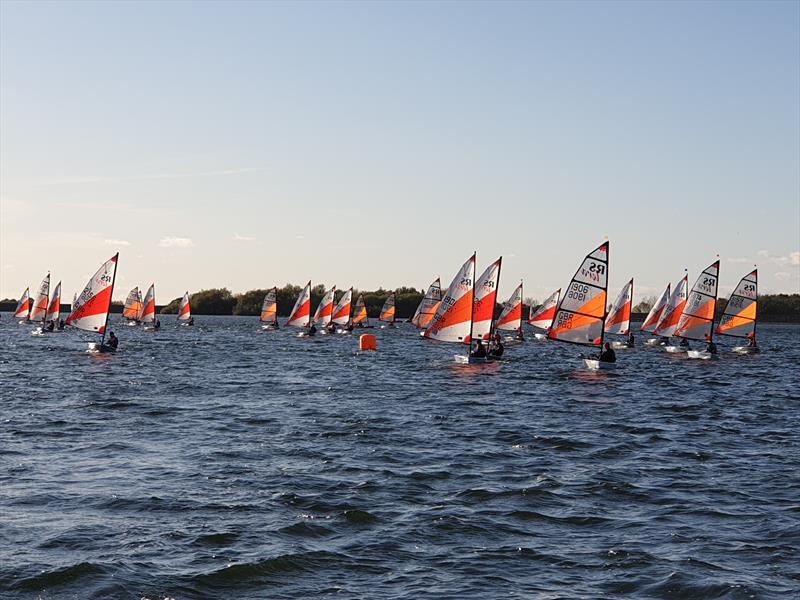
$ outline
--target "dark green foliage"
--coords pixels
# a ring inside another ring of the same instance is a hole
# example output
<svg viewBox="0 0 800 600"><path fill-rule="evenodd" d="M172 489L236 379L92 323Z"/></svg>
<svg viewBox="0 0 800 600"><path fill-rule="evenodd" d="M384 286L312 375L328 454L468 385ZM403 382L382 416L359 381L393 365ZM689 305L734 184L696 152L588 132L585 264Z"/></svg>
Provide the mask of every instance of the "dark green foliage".
<svg viewBox="0 0 800 600"><path fill-rule="evenodd" d="M225 288L218 289L202 290L190 295L191 309L193 315L231 315L237 300L229 290ZM181 299L180 297L175 299L166 306L161 309L162 314L176 314Z"/></svg>
<svg viewBox="0 0 800 600"><path fill-rule="evenodd" d="M160 309L160 314L177 314L180 303L183 297L178 297L169 302L169 303ZM194 313L194 307L192 304L192 310Z"/></svg>

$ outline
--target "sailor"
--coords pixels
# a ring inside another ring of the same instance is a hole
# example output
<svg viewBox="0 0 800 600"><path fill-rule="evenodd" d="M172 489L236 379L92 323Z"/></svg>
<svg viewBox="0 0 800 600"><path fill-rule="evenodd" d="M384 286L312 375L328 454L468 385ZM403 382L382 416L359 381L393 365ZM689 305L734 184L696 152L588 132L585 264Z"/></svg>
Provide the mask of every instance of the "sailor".
<svg viewBox="0 0 800 600"><path fill-rule="evenodd" d="M117 348L119 343L119 340L115 335L113 331L109 331L109 337L105 345L112 349L116 351Z"/></svg>
<svg viewBox="0 0 800 600"><path fill-rule="evenodd" d="M748 347L756 348L758 347L755 336L756 335L752 334L748 337Z"/></svg>
<svg viewBox="0 0 800 600"><path fill-rule="evenodd" d="M524 341L524 334L522 326L520 326L516 331L516 339L520 341Z"/></svg>
<svg viewBox="0 0 800 600"><path fill-rule="evenodd" d="M156 329L160 329L161 325L160 320L158 319L156 319L154 324L154 328Z"/></svg>
<svg viewBox="0 0 800 600"><path fill-rule="evenodd" d="M493 357L498 358L502 357L504 350L504 346L501 340L497 340L494 345L489 352L489 356Z"/></svg>
<svg viewBox="0 0 800 600"><path fill-rule="evenodd" d="M684 338L682 338L679 344L679 346L684 347L689 347L689 343L688 339Z"/></svg>
<svg viewBox="0 0 800 600"><path fill-rule="evenodd" d="M345 331L346 331L350 332L353 331L353 324L351 320L350 322L346 323L348 324L344 327Z"/></svg>
<svg viewBox="0 0 800 600"><path fill-rule="evenodd" d="M61 330L63 330L65 325L63 318L62 320L61 318L58 325L58 329Z"/></svg>
<svg viewBox="0 0 800 600"><path fill-rule="evenodd" d="M601 362L612 363L616 363L616 358L615 353L608 342L605 342L603 351L599 354L598 359Z"/></svg>
<svg viewBox="0 0 800 600"><path fill-rule="evenodd" d="M630 332L628 338L626 342L626 346L629 348L633 348L634 346L634 336L632 332Z"/></svg>
<svg viewBox="0 0 800 600"><path fill-rule="evenodd" d="M47 327L47 331L52 331L54 330L55 326L54 320L51 319L48 323Z"/></svg>
<svg viewBox="0 0 800 600"><path fill-rule="evenodd" d="M308 333L309 336L313 336L315 335L317 330L315 324L312 322L309 328Z"/></svg>
<svg viewBox="0 0 800 600"><path fill-rule="evenodd" d="M713 340L709 340L707 347L707 351L711 354L717 354L717 347Z"/></svg>
<svg viewBox="0 0 800 600"><path fill-rule="evenodd" d="M326 328L329 333L335 333L336 329L336 324L331 321L332 322L329 322Z"/></svg>
<svg viewBox="0 0 800 600"><path fill-rule="evenodd" d="M478 339L475 349L471 352L471 356L477 358L486 358L487 355L485 347L480 339Z"/></svg>
<svg viewBox="0 0 800 600"><path fill-rule="evenodd" d="M190 317L187 322L187 325L192 326L194 325L194 318L192 317Z"/></svg>

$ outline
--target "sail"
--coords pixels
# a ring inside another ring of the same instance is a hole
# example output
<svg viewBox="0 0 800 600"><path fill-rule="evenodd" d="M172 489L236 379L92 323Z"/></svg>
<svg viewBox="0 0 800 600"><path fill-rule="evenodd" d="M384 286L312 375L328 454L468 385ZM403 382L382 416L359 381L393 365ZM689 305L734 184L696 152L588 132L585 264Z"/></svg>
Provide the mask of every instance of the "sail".
<svg viewBox="0 0 800 600"><path fill-rule="evenodd" d="M42 281L34 298L29 319L32 321L40 321L44 322L46 315L49 302L50 274L49 272Z"/></svg>
<svg viewBox="0 0 800 600"><path fill-rule="evenodd" d="M156 310L155 299L154 284L151 285L145 295L143 302L142 315L141 313L140 322L149 324L154 323L156 319L155 308Z"/></svg>
<svg viewBox="0 0 800 600"><path fill-rule="evenodd" d="M313 319L314 323L322 325L326 325L331 321L333 312L335 296L336 286L334 286L325 293L318 306Z"/></svg>
<svg viewBox="0 0 800 600"><path fill-rule="evenodd" d="M363 325L368 325L368 315L363 296L363 294L360 294L356 302L353 313L353 317L352 321L354 325L355 324L363 323Z"/></svg>
<svg viewBox="0 0 800 600"><path fill-rule="evenodd" d="M755 336L758 294L757 285L758 278L756 269L741 279L731 295L726 306L716 331L718 333L734 337L751 338Z"/></svg>
<svg viewBox="0 0 800 600"><path fill-rule="evenodd" d="M123 310L123 317L129 320L137 320L139 319L142 307L141 294L137 286L130 291L126 299Z"/></svg>
<svg viewBox="0 0 800 600"><path fill-rule="evenodd" d="M496 322L495 328L498 330L515 331L521 329L522 319L523 285L524 284L520 283L507 301L503 305L502 311Z"/></svg>
<svg viewBox="0 0 800 600"><path fill-rule="evenodd" d="M270 290L266 294L261 308L260 321L263 322L277 323L277 287L275 287Z"/></svg>
<svg viewBox="0 0 800 600"><path fill-rule="evenodd" d="M669 301L662 314L661 318L653 332L656 335L668 337L673 335L677 327L680 316L686 304L688 284L688 276L685 275L678 283L671 293Z"/></svg>
<svg viewBox="0 0 800 600"><path fill-rule="evenodd" d="M14 318L24 318L28 319L31 307L31 303L29 295L29 288L26 288L18 302L17 306L14 313Z"/></svg>
<svg viewBox="0 0 800 600"><path fill-rule="evenodd" d="M497 301L497 294L502 258L501 257L486 269L476 281L474 289L473 316L471 339L464 341L468 343L474 339L488 340L490 336L494 317L494 313Z"/></svg>
<svg viewBox="0 0 800 600"><path fill-rule="evenodd" d="M138 310L136 318L136 320L141 320L144 308L144 304L143 300L142 291L140 288L137 292L138 304Z"/></svg>
<svg viewBox="0 0 800 600"><path fill-rule="evenodd" d="M350 320L351 307L353 291L352 287L344 293L337 304L333 311L332 322L338 325L347 325Z"/></svg>
<svg viewBox="0 0 800 600"><path fill-rule="evenodd" d="M720 262L718 259L703 271L693 285L675 331L674 336L686 339L704 341L711 341L713 336L713 323L715 316L718 287L718 278Z"/></svg>
<svg viewBox="0 0 800 600"><path fill-rule="evenodd" d="M535 310L531 306L528 322L532 326L547 330L552 324L560 298L560 288L554 292Z"/></svg>
<svg viewBox="0 0 800 600"><path fill-rule="evenodd" d="M632 306L633 288L633 278L622 288L622 289L612 305L611 310L607 316L605 327L605 333L609 334L628 335L630 331L630 323Z"/></svg>
<svg viewBox="0 0 800 600"><path fill-rule="evenodd" d="M56 286L48 307L45 319L47 321L53 320L54 321L59 321L60 317L61 284L60 280Z"/></svg>
<svg viewBox="0 0 800 600"><path fill-rule="evenodd" d="M573 277L557 308L553 323L548 332L549 339L584 345L598 346L602 344L604 322L606 314L608 270L609 242L605 242L585 257L581 265Z"/></svg>
<svg viewBox="0 0 800 600"><path fill-rule="evenodd" d="M468 339L471 326L474 285L475 263L476 258L474 253L460 269L451 283L430 324L424 333L425 337L436 340L451 342L463 342Z"/></svg>
<svg viewBox="0 0 800 600"><path fill-rule="evenodd" d="M105 333L108 315L111 305L115 275L118 259L118 253L105 262L89 281L73 305L71 315L66 319L67 324L82 330L97 332L103 334Z"/></svg>
<svg viewBox="0 0 800 600"><path fill-rule="evenodd" d="M186 290L184 297L183 297L179 306L177 321L188 321L191 317L191 312L189 292Z"/></svg>
<svg viewBox="0 0 800 600"><path fill-rule="evenodd" d="M391 292L384 304L381 310L379 317L379 321L388 322L394 322L395 320L396 309L395 305L396 301L396 297L395 292Z"/></svg>
<svg viewBox="0 0 800 600"><path fill-rule="evenodd" d="M425 295L420 302L411 320L412 324L419 328L425 328L429 324L435 313L441 298L441 287L440 280L438 277L429 287Z"/></svg>
<svg viewBox="0 0 800 600"><path fill-rule="evenodd" d="M652 307L641 327L640 326L641 331L652 333L659 322L670 297L671 284L669 282L664 291L656 303Z"/></svg>
<svg viewBox="0 0 800 600"><path fill-rule="evenodd" d="M290 315L287 325L301 327L306 327L310 325L310 297L311 283L310 280L300 293Z"/></svg>

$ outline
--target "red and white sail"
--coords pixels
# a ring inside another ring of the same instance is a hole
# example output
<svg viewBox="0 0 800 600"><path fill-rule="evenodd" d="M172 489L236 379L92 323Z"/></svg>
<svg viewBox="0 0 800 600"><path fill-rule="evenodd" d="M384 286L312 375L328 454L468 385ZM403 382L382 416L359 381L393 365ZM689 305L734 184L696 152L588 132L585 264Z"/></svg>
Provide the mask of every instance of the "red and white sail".
<svg viewBox="0 0 800 600"><path fill-rule="evenodd" d="M332 322L338 325L346 325L350 322L351 314L351 307L352 301L353 289L352 287L344 293L334 308L332 318Z"/></svg>
<svg viewBox="0 0 800 600"><path fill-rule="evenodd" d="M425 295L420 302L411 320L412 324L419 328L426 328L434 316L439 303L441 300L441 287L440 280L438 277L429 287Z"/></svg>
<svg viewBox="0 0 800 600"><path fill-rule="evenodd" d="M104 334L106 329L108 315L111 305L116 269L118 261L118 253L105 262L89 281L73 305L71 313L65 323L81 330L91 331Z"/></svg>
<svg viewBox="0 0 800 600"><path fill-rule="evenodd" d="M673 290L659 322L653 332L655 335L667 337L672 336L677 328L679 320L687 301L688 279L688 275L685 275L678 283Z"/></svg>
<svg viewBox="0 0 800 600"><path fill-rule="evenodd" d="M262 322L273 323L277 323L277 287L270 289L267 293L262 304L260 316L259 320Z"/></svg>
<svg viewBox="0 0 800 600"><path fill-rule="evenodd" d="M137 285L130 291L126 299L122 313L123 317L129 320L139 320L142 310L143 305L140 291Z"/></svg>
<svg viewBox="0 0 800 600"><path fill-rule="evenodd" d="M60 317L61 291L61 282L59 281L55 288L49 303L45 319L47 321L59 321Z"/></svg>
<svg viewBox="0 0 800 600"><path fill-rule="evenodd" d="M468 339L472 322L472 315L475 267L476 258L474 253L464 264L453 279L430 324L424 333L425 337L440 341L464 343Z"/></svg>
<svg viewBox="0 0 800 600"><path fill-rule="evenodd" d="M49 272L42 281L34 298L29 319L32 321L40 321L44 322L46 315L49 302L50 276Z"/></svg>
<svg viewBox="0 0 800 600"><path fill-rule="evenodd" d="M514 331L520 330L522 323L523 285L521 281L510 297L505 303L495 325L495 330Z"/></svg>
<svg viewBox="0 0 800 600"><path fill-rule="evenodd" d="M671 292L671 285L669 282L664 291L657 301L650 310L645 320L640 328L643 332L653 333L663 314L665 308L669 300Z"/></svg>
<svg viewBox="0 0 800 600"><path fill-rule="evenodd" d="M311 325L311 300L310 296L311 288L310 280L298 296L287 323L288 326L307 327Z"/></svg>
<svg viewBox="0 0 800 600"><path fill-rule="evenodd" d="M191 317L191 312L189 292L187 290L183 297L179 306L177 321L188 321Z"/></svg>
<svg viewBox="0 0 800 600"><path fill-rule="evenodd" d="M607 297L609 242L605 242L586 256L570 283L560 302L548 334L549 339L583 345L598 346L602 344L604 324L607 307Z"/></svg>
<svg viewBox="0 0 800 600"><path fill-rule="evenodd" d="M552 324L560 298L561 287L548 297L539 307L535 309L531 306L528 322L531 326L545 330L549 329Z"/></svg>
<svg viewBox="0 0 800 600"><path fill-rule="evenodd" d="M360 323L364 325L368 325L368 315L363 296L363 294L360 294L355 304L352 321L353 324L358 324Z"/></svg>
<svg viewBox="0 0 800 600"><path fill-rule="evenodd" d="M14 314L14 318L23 318L28 319L30 314L31 306L31 302L29 294L29 288L26 288L18 302Z"/></svg>
<svg viewBox="0 0 800 600"><path fill-rule="evenodd" d="M622 289L612 305L612 307L606 318L605 333L609 334L628 335L630 332L630 324L632 307L633 287L633 278L622 288Z"/></svg>
<svg viewBox="0 0 800 600"><path fill-rule="evenodd" d="M464 342L469 343L473 340L489 340L491 333L497 299L497 292L502 260L502 256L486 269L476 281L474 289L473 314L473 320L471 338Z"/></svg>
<svg viewBox="0 0 800 600"><path fill-rule="evenodd" d="M675 331L673 335L690 340L711 341L713 337L713 325L715 316L718 287L718 279L720 262L718 259L704 270L693 285Z"/></svg>
<svg viewBox="0 0 800 600"><path fill-rule="evenodd" d="M379 317L379 321L386 322L394 322L396 314L396 295L394 291L389 295L382 308Z"/></svg>
<svg viewBox="0 0 800 600"><path fill-rule="evenodd" d="M148 289L144 298L142 312L140 319L141 323L152 324L156 322L156 308L155 299L154 282Z"/></svg>
<svg viewBox="0 0 800 600"><path fill-rule="evenodd" d="M756 269L741 279L739 283L729 298L717 329L717 333L739 338L753 338L755 334L757 315L758 291L758 275Z"/></svg>
<svg viewBox="0 0 800 600"><path fill-rule="evenodd" d="M330 322L332 318L334 305L335 305L335 296L336 286L334 286L324 294L318 306L313 319L314 323L324 326Z"/></svg>

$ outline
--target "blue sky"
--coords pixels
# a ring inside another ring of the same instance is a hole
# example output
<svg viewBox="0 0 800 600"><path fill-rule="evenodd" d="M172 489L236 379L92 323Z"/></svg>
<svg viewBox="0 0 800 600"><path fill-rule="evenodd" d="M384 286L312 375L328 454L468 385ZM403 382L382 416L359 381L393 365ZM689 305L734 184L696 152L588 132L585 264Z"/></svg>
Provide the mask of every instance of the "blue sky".
<svg viewBox="0 0 800 600"><path fill-rule="evenodd" d="M687 268L693 278L720 254L723 292L758 262L764 291L799 291L800 254L800 4L795 2L378 3L2 2L0 16L0 297L15 297L50 269L69 298L108 255L121 251L117 294L155 280L161 301L206 287L227 286L234 291L308 281L367 288L426 285L438 274L445 284L474 249L481 268L503 254L502 296L524 277L527 295L539 298L567 283L583 255L608 236L611 241L611 294L633 275L638 296L657 292Z"/></svg>

